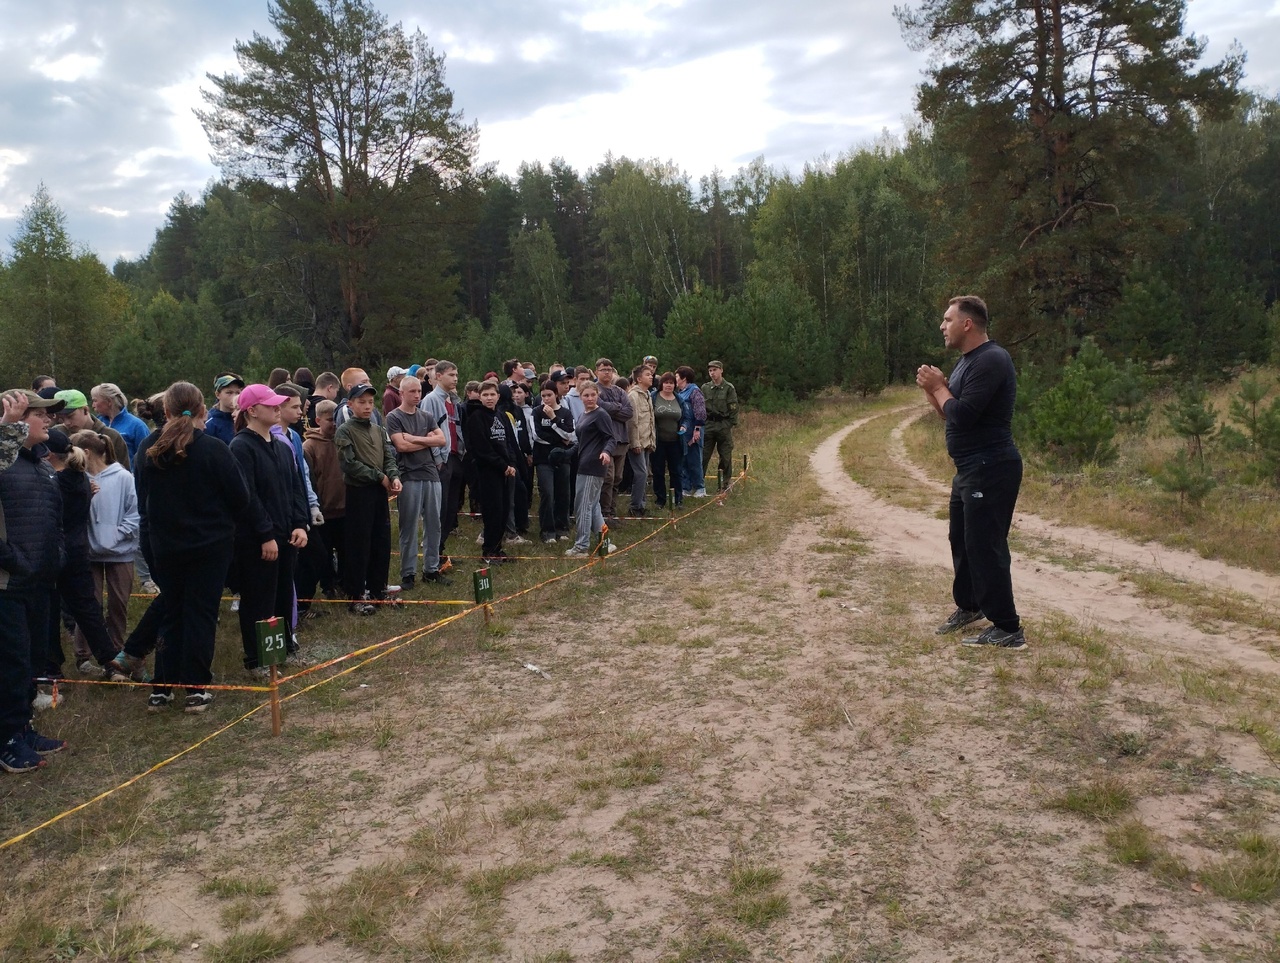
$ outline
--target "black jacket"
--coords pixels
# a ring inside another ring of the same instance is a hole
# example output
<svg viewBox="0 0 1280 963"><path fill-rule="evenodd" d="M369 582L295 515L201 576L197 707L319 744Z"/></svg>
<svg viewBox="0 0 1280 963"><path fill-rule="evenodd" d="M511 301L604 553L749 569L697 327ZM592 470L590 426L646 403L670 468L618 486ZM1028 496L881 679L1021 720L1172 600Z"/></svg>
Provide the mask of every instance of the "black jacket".
<svg viewBox="0 0 1280 963"><path fill-rule="evenodd" d="M62 498L54 470L31 450L25 447L19 450L13 464L0 474L0 591L21 591L55 579L65 556L62 526Z"/></svg>
<svg viewBox="0 0 1280 963"><path fill-rule="evenodd" d="M135 463L135 481L142 530L152 553L157 558L191 553L232 542L237 519L248 511L250 502L247 486L226 444L197 429L183 459L176 459L169 452L157 463L146 454L160 433L154 433L139 446Z"/></svg>
<svg viewBox="0 0 1280 963"><path fill-rule="evenodd" d="M260 544L273 539L287 541L293 529L307 529L310 519L304 485L296 463L292 446L287 442L276 439L266 441L254 431L246 429L237 433L229 448L240 468L250 492L249 510L237 517L236 542Z"/></svg>
<svg viewBox="0 0 1280 963"><path fill-rule="evenodd" d="M63 504L63 518L62 525L67 556L88 558L90 549L88 531L92 493L91 483L86 472L67 467L56 474Z"/></svg>
<svg viewBox="0 0 1280 963"><path fill-rule="evenodd" d="M490 410L481 404L468 413L463 426L468 455L480 470L502 472L516 464L508 444L508 421L505 414L497 410Z"/></svg>

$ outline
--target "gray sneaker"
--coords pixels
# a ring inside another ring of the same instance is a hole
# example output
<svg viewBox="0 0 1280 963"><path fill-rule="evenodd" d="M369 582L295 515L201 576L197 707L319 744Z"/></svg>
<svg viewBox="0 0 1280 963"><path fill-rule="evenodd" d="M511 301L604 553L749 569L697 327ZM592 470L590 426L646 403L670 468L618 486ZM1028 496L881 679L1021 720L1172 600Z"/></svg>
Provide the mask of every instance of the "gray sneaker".
<svg viewBox="0 0 1280 963"><path fill-rule="evenodd" d="M981 611L971 611L957 608L946 621L936 628L935 634L942 635L953 633L970 624L983 618Z"/></svg>
<svg viewBox="0 0 1280 963"><path fill-rule="evenodd" d="M1024 632L1021 627L1011 633L995 626L991 626L977 636L964 638L961 645L968 647L992 647L1005 649L1013 651L1019 651L1027 648Z"/></svg>

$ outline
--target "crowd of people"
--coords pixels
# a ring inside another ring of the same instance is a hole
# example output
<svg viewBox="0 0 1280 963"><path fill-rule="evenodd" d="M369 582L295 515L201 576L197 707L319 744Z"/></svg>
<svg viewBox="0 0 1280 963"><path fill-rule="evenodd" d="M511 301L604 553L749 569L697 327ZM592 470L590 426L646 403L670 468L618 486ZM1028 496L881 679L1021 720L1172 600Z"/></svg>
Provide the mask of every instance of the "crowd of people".
<svg viewBox="0 0 1280 963"><path fill-rule="evenodd" d="M688 365L663 373L652 355L623 375L607 357L590 367L553 364L543 373L519 358L460 387L458 367L445 359L389 369L381 392L360 367L336 373L278 369L262 384L225 371L213 382L210 406L201 388L184 381L131 406L118 386L103 382L86 393L41 375L28 388L4 392L0 421L0 769L33 772L67 744L36 732L32 714L51 700L38 680L59 679L64 667L63 630L68 631L78 673L114 681L151 682L148 711L163 712L179 698L186 712L201 713L210 703L215 637L224 589L235 593L245 670L255 677L269 672L258 664L257 623L283 620L289 660L301 663L296 630L299 619L318 618L317 592L345 601L351 613L365 617L421 584L448 586L452 562L446 549L467 499L482 518L481 555L486 566L513 562L506 548L530 543L534 500L538 539L574 559L617 550L608 535L623 508L633 518L661 511L707 495L705 480L714 457L721 489L731 481L738 400L719 360L710 360L704 385ZM136 579L154 596L138 623L128 632L128 602ZM400 583L391 585L391 499L398 511Z"/></svg>

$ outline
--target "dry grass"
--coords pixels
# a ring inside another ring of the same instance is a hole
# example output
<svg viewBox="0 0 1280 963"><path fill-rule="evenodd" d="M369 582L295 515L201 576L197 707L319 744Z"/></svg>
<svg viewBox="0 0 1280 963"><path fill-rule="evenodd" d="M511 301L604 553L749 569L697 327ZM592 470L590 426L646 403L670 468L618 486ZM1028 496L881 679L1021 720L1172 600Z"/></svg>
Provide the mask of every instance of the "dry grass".
<svg viewBox="0 0 1280 963"><path fill-rule="evenodd" d="M172 960L197 941L208 959L526 960L1265 959L1275 948L1276 783L1267 753L1280 743L1280 687L1273 678L1204 660L1180 663L1060 617L1033 620L1034 647L1016 658L965 649L932 635L929 614L946 600L935 573L876 555L851 519L824 503L806 467L816 441L867 409L837 404L802 417L748 419L737 443L753 453L751 486L629 555L499 608L496 632L473 618L290 704L283 738L267 739L257 718L141 784L0 855L13 884L0 894L0 959ZM35 778L0 780L10 833L134 772L252 704L250 697L220 698L211 718L146 717L134 697L90 691L51 718L96 752L75 751ZM373 625L337 616L312 624L311 645L336 647L368 640ZM373 620L386 635L412 626L417 613L389 612ZM551 562L511 566L511 585L531 584Z"/></svg>

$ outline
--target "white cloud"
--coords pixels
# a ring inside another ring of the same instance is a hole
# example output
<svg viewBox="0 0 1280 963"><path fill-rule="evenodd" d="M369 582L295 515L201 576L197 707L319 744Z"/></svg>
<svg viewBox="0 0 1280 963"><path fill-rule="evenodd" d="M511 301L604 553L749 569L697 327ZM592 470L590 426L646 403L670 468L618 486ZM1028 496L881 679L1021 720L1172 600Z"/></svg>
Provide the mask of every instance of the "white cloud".
<svg viewBox="0 0 1280 963"><path fill-rule="evenodd" d="M0 148L0 188L8 182L10 168L28 163L29 156L14 149Z"/></svg>
<svg viewBox="0 0 1280 963"><path fill-rule="evenodd" d="M523 41L520 45L520 56L522 60L531 63L538 63L548 58L556 48L556 44L550 39L546 37L535 37Z"/></svg>
<svg viewBox="0 0 1280 963"><path fill-rule="evenodd" d="M99 205L89 207L92 212L101 214L116 218L123 218L129 215L128 211L121 210Z"/></svg>
<svg viewBox="0 0 1280 963"><path fill-rule="evenodd" d="M52 80L68 83L72 83L95 76L102 64L102 57L76 53L71 53L51 61L40 58L33 62L33 69Z"/></svg>
<svg viewBox="0 0 1280 963"><path fill-rule="evenodd" d="M591 94L577 100L543 107L523 119L481 125L480 153L484 159L497 161L502 170L514 171L520 162L563 156L574 166L587 167L599 162L607 152L638 158L670 159L692 172L708 172L714 167L733 170L743 158L761 152L771 130L786 122L786 116L768 103L770 72L766 66L762 46L721 53L669 68L625 71L626 85L617 93ZM705 109L697 92L731 88L734 97L723 99L714 110Z"/></svg>
<svg viewBox="0 0 1280 963"><path fill-rule="evenodd" d="M810 42L806 47L803 58L806 63L810 63L824 59L844 49L844 42L838 37L826 37Z"/></svg>
<svg viewBox="0 0 1280 963"><path fill-rule="evenodd" d="M450 32L446 32L441 35L441 44L448 58L472 63L491 64L497 59L497 53L494 48L482 42L466 42Z"/></svg>
<svg viewBox="0 0 1280 963"><path fill-rule="evenodd" d="M664 22L652 14L678 9L683 5L683 0L625 0L606 6L593 3L588 11L581 16L579 23L584 30L591 32L650 36L665 27Z"/></svg>

